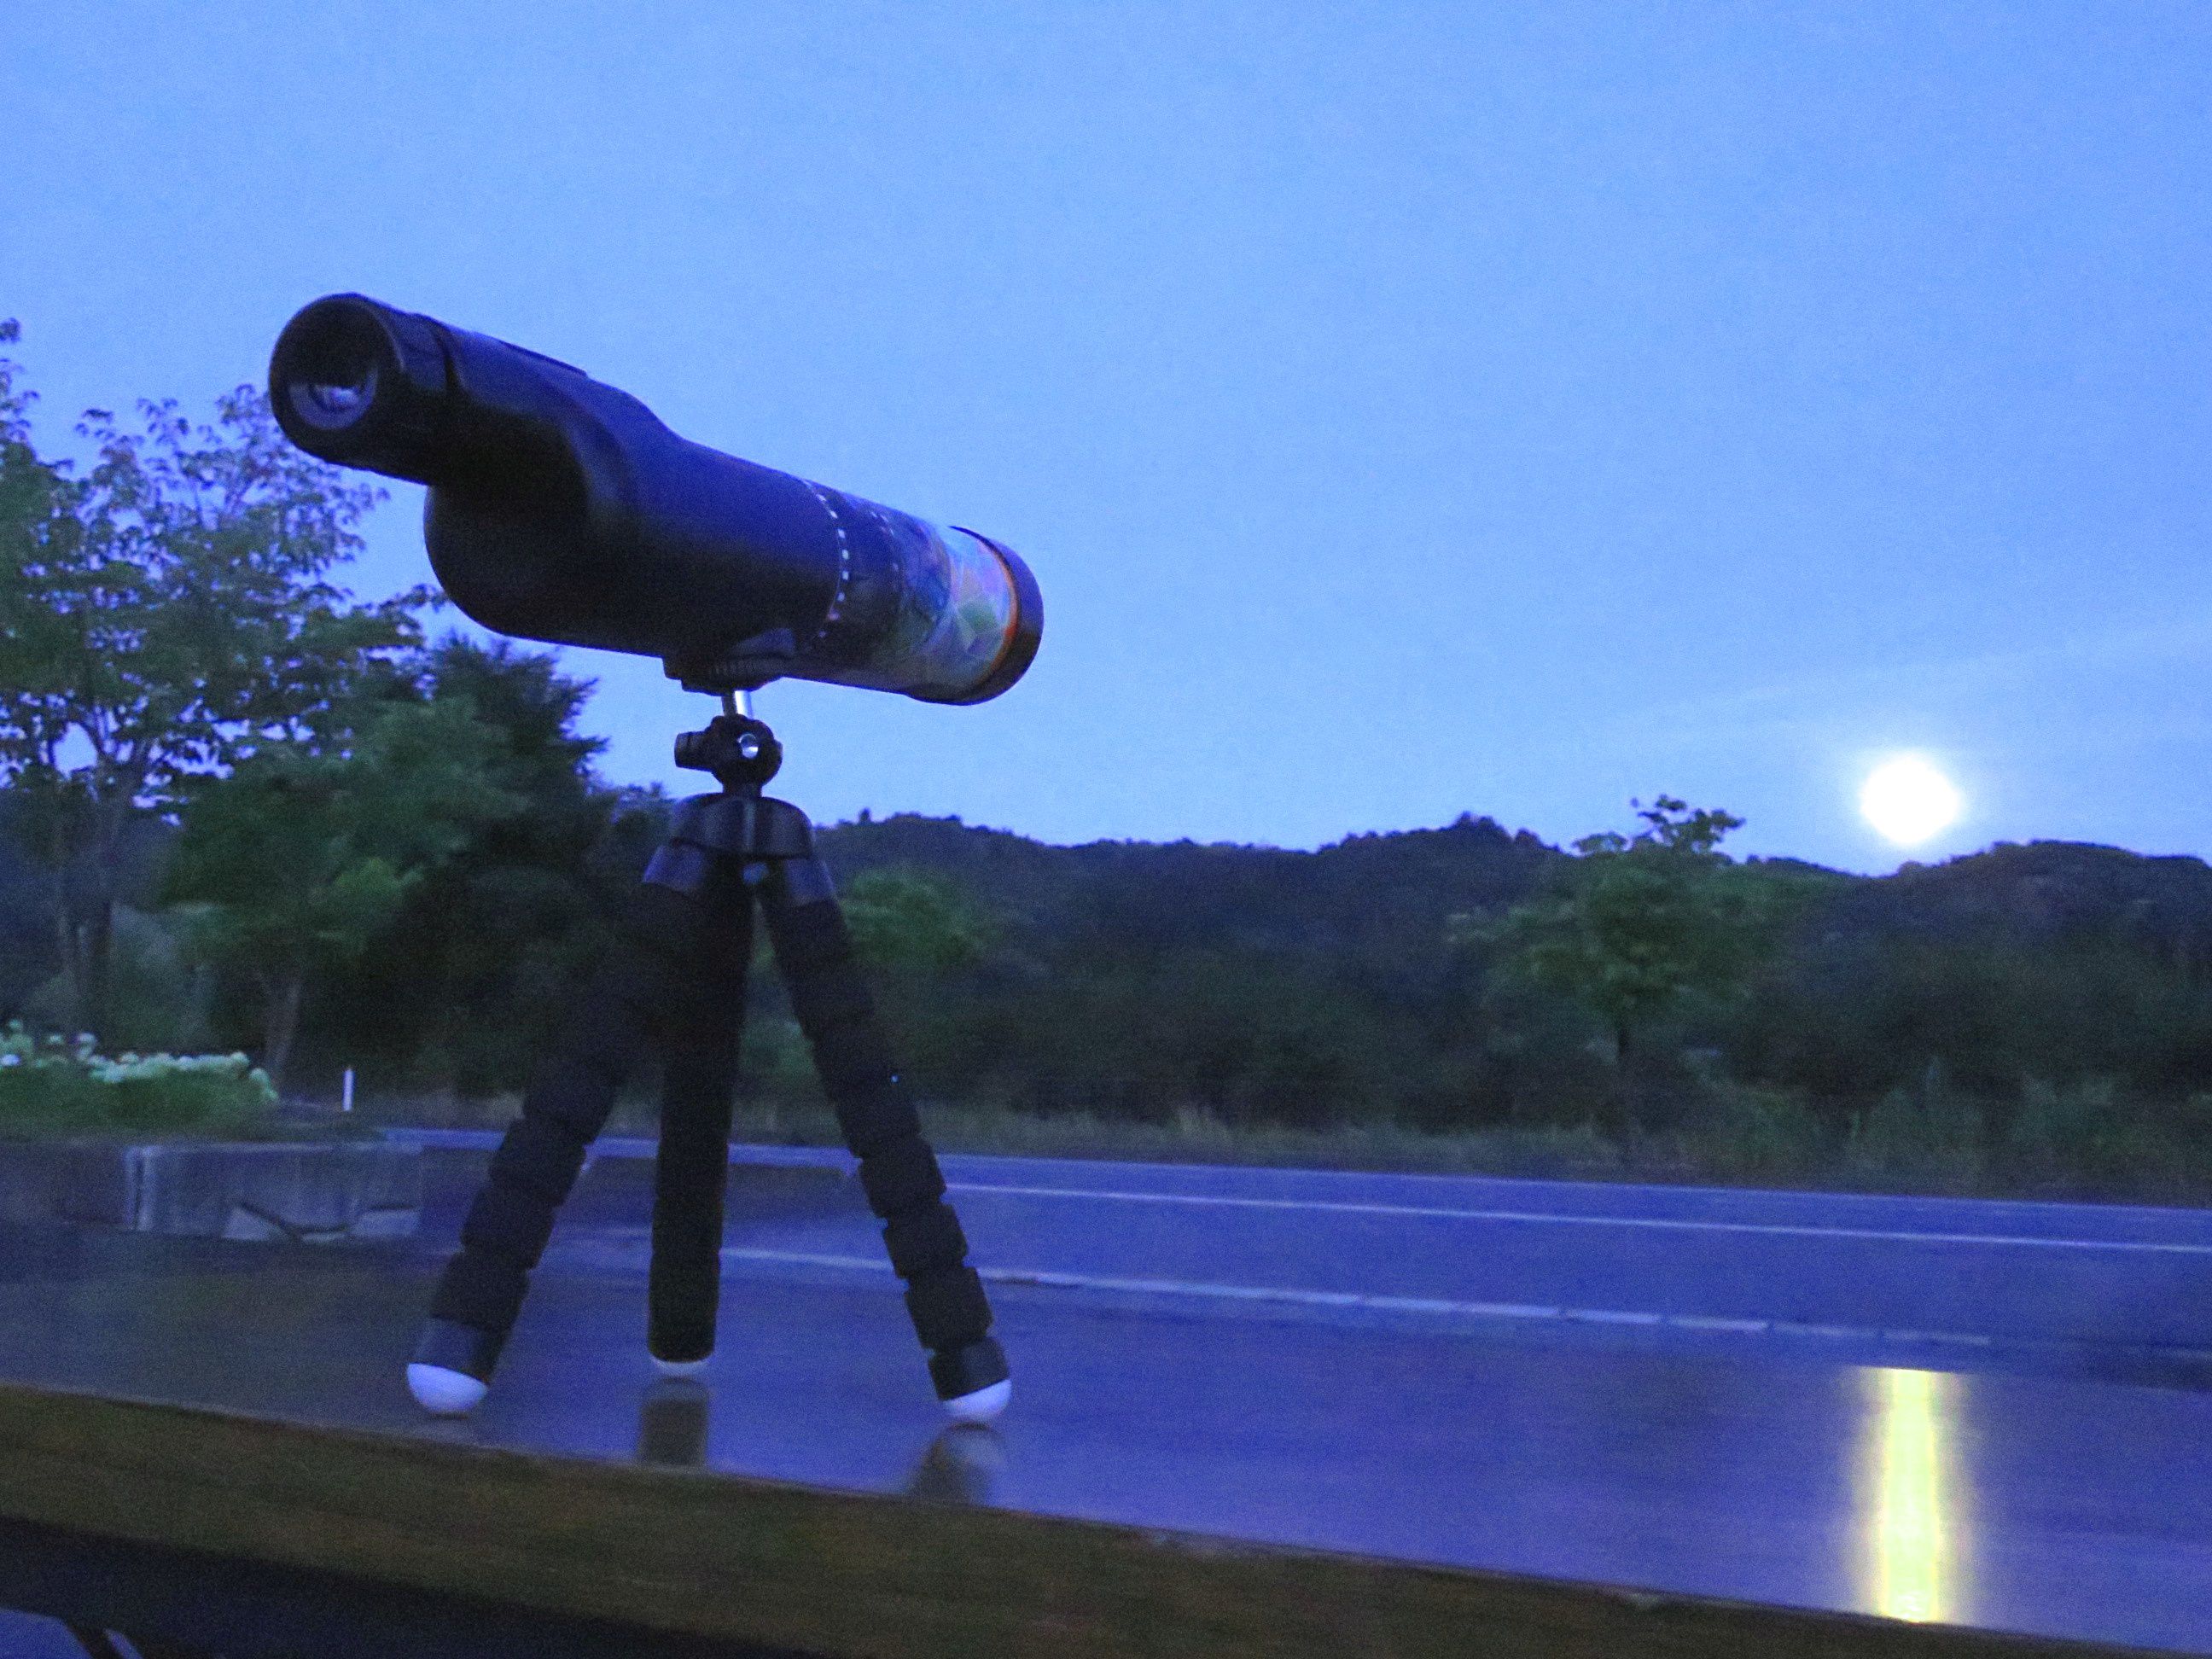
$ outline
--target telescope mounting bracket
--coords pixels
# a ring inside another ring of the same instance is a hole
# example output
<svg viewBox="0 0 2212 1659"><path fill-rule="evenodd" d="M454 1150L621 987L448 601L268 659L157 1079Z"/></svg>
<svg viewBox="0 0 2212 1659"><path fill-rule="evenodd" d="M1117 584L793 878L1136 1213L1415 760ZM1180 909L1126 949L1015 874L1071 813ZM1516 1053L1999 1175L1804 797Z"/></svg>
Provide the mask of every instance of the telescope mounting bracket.
<svg viewBox="0 0 2212 1659"><path fill-rule="evenodd" d="M798 656L798 645L791 629L779 628L758 634L714 652L684 658L664 657L664 673L680 683L684 690L717 695L753 692L790 671Z"/></svg>

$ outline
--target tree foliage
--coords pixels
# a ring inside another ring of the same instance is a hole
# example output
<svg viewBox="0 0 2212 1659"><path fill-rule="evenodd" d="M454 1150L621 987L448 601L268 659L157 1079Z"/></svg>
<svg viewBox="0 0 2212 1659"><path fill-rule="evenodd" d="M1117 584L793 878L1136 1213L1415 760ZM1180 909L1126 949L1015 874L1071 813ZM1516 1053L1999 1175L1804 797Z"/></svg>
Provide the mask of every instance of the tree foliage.
<svg viewBox="0 0 2212 1659"><path fill-rule="evenodd" d="M1605 831L1577 842L1577 860L1561 869L1548 891L1495 919L1454 918L1457 937L1484 950L1503 975L1574 999L1604 1023L1624 1066L1639 1031L1695 1000L1718 1002L1739 992L1771 938L1779 915L1771 890L1720 852L1721 843L1743 820L1723 810L1692 808L1677 798L1662 795L1648 808L1632 802L1646 827L1632 838Z"/></svg>
<svg viewBox="0 0 2212 1659"><path fill-rule="evenodd" d="M194 939L210 957L253 982L263 1001L264 1067L281 1085L310 976L356 962L398 915L410 890L485 828L513 814L520 803L490 776L495 738L465 698L389 702L374 710L352 743L336 750L301 744L264 745L226 774L194 789L168 871L169 897L190 907Z"/></svg>
<svg viewBox="0 0 2212 1659"><path fill-rule="evenodd" d="M1470 814L1440 830L1355 836L1319 851L1118 842L1060 848L948 820L863 817L820 836L906 1071L925 1098L1161 1121L1192 1115L1235 1127L1565 1129L1587 1146L1597 1119L1652 1147L1695 1133L1714 1170L1803 1176L1814 1159L1864 1175L2124 1182L2190 1158L2212 1166L2212 866L2058 842L2009 847L1877 880L1726 854L1735 816L1661 795L1630 833L1586 836L1568 854ZM76 987L71 1033L113 993L133 1047L167 1047L185 1028L256 1047L271 1069L324 1080L359 1060L380 1080L485 1093L519 1088L670 817L664 794L608 787L580 720L591 688L545 652L418 636L422 592L362 605L338 580L373 494L293 451L249 388L228 395L204 425L150 403L130 428L93 410L78 429L97 457L83 471L39 454L10 325L0 325L0 1014L54 1030L57 972ZM814 1088L772 975L757 975L747 1086L775 1097Z"/></svg>
<svg viewBox="0 0 2212 1659"><path fill-rule="evenodd" d="M420 590L377 603L357 603L331 575L361 544L356 526L378 495L287 442L256 390L242 386L218 400L213 422L193 422L173 402L142 402L135 428L96 409L77 428L98 457L84 476L35 453L27 422L31 399L15 363L0 357L0 778L30 800L40 852L53 866L74 864L76 900L58 915L64 963L83 1022L96 1028L103 1017L113 913L126 834L137 813L173 814L185 781L233 768L270 745L295 745L327 737L349 701L395 652L418 641L414 614L428 597Z"/></svg>
<svg viewBox="0 0 2212 1659"><path fill-rule="evenodd" d="M514 803L513 811L476 824L465 847L422 874L377 950L324 982L313 1023L319 1048L335 1056L372 1061L382 1075L416 1075L477 1094L514 1086L559 1018L572 986L609 940L609 916L636 878L660 830L652 792L628 795L605 786L591 769L603 743L576 730L592 683L561 673L553 653L448 636L423 655L419 671L425 694L436 702L467 703L488 744L480 761L484 778Z"/></svg>
<svg viewBox="0 0 2212 1659"><path fill-rule="evenodd" d="M872 967L902 973L942 974L972 967L982 958L988 942L988 926L982 916L951 884L911 868L885 868L864 872L844 896L842 907L860 960Z"/></svg>

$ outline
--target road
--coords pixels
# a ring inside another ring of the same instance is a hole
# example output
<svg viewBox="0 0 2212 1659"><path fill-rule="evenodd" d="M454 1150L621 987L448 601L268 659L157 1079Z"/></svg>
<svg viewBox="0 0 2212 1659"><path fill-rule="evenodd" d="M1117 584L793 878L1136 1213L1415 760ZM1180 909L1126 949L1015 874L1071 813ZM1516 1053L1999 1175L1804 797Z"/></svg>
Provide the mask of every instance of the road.
<svg viewBox="0 0 2212 1659"><path fill-rule="evenodd" d="M1017 1371L1016 1402L996 1431L944 1434L902 1307L856 1192L833 1154L745 1152L733 1184L721 1346L701 1387L657 1382L641 1350L644 1162L616 1143L588 1175L548 1257L490 1400L466 1427L424 1424L398 1376L479 1149L440 1148L422 1242L315 1251L70 1234L17 1242L0 1296L0 1373L36 1381L609 1457L650 1456L819 1484L1656 1589L2212 1652L2212 1399L2201 1330L2212 1228L2195 1214L1004 1159L945 1160Z"/></svg>
<svg viewBox="0 0 2212 1659"><path fill-rule="evenodd" d="M1967 1358L2142 1376L2193 1373L2212 1358L2212 1213L2153 1208L956 1156L943 1159L955 1203L986 1274L1106 1294L1256 1305L1369 1322L1478 1324L1510 1319L1745 1335L1850 1354L1992 1350ZM731 1203L727 1240L734 1259L881 1267L882 1251L843 1153L826 1150L742 1147L732 1153L744 1177ZM649 1142L607 1141L576 1206L600 1248L612 1237L641 1240L649 1200ZM433 1185L432 1233L451 1237L493 1135L463 1133L418 1137L446 1158Z"/></svg>

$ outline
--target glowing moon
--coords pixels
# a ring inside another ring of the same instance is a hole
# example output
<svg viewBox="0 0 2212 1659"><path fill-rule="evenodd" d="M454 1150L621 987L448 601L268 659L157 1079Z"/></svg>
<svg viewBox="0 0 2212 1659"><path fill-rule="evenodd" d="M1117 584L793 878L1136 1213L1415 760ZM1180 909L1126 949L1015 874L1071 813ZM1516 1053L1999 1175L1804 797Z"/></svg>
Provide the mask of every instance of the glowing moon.
<svg viewBox="0 0 2212 1659"><path fill-rule="evenodd" d="M1924 757L1905 755L1884 763L1868 777L1859 797L1862 815L1880 834L1895 844L1909 846L1923 842L1955 823L1964 805L1956 787Z"/></svg>

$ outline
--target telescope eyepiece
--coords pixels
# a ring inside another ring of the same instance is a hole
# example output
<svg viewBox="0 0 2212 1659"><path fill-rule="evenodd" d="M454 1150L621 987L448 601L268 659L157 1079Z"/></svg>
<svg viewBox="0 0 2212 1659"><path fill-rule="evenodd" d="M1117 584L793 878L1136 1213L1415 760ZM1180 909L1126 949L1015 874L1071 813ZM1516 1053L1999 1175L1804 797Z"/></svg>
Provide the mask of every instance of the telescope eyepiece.
<svg viewBox="0 0 2212 1659"><path fill-rule="evenodd" d="M378 340L372 321L350 310L331 313L325 324L313 330L298 344L289 380L283 389L295 415L319 430L341 431L362 420L374 402L380 377Z"/></svg>
<svg viewBox="0 0 2212 1659"><path fill-rule="evenodd" d="M325 460L427 483L447 394L447 373L443 349L428 321L349 294L320 300L296 314L280 337L271 359L270 402L279 423L296 445Z"/></svg>

